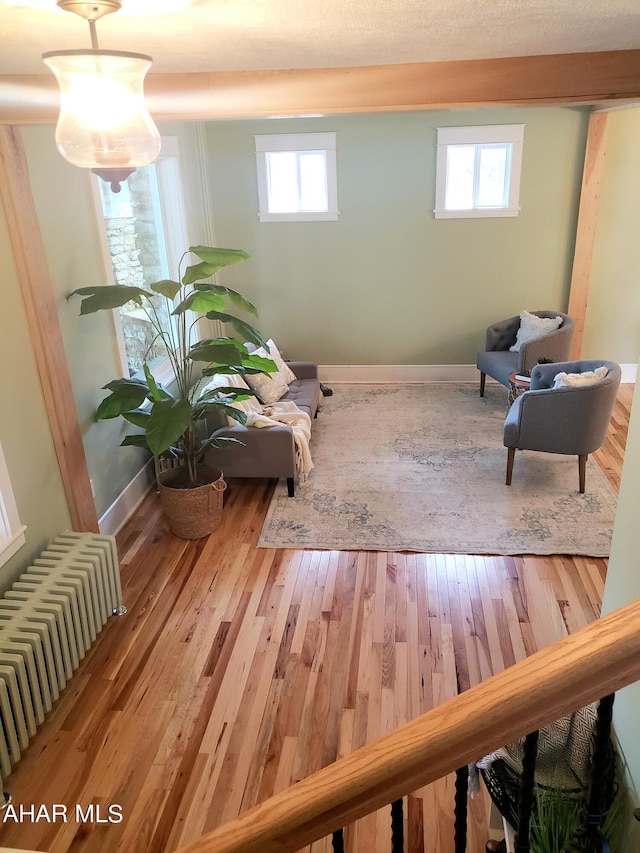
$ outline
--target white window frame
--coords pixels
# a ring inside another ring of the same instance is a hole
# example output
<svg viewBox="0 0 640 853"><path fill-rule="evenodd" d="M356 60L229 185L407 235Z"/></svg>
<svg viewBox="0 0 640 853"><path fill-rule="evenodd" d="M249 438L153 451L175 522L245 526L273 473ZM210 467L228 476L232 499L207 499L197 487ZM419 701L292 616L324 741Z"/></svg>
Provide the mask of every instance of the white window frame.
<svg viewBox="0 0 640 853"><path fill-rule="evenodd" d="M179 153L177 139L173 137L162 137L161 152L155 163L159 192L158 202L160 207L164 229L163 235L171 279L177 274L180 258L189 245L186 223L186 215L182 183L179 164ZM108 284L115 284L101 201L99 179L96 175L91 175L95 207L99 224L99 231L105 269ZM118 309L113 310L114 329L118 356L123 377L130 375L120 313ZM152 372L155 380L165 385L171 384L175 377L171 361L168 357L154 367ZM187 316L196 319L190 311Z"/></svg>
<svg viewBox="0 0 640 853"><path fill-rule="evenodd" d="M471 218L494 217L516 217L520 211L519 198L524 128L524 123L523 124L499 125L454 127L437 127L437 136L435 218ZM506 206L484 207L476 207L469 209L449 209L445 207L446 196L448 147L456 145L496 145L508 143L511 147L509 170L509 183L508 202Z"/></svg>
<svg viewBox="0 0 640 853"><path fill-rule="evenodd" d="M280 134L255 135L259 212L260 222L328 221L336 221L339 217L337 194L336 132L320 132L314 133ZM267 154L274 152L291 152L296 153L304 151L317 151L325 153L328 210L324 211L297 211L277 213L269 212Z"/></svg>
<svg viewBox="0 0 640 853"><path fill-rule="evenodd" d="M5 458L1 444L0 446L0 565L6 563L25 543L26 539L25 534L26 526L21 524Z"/></svg>

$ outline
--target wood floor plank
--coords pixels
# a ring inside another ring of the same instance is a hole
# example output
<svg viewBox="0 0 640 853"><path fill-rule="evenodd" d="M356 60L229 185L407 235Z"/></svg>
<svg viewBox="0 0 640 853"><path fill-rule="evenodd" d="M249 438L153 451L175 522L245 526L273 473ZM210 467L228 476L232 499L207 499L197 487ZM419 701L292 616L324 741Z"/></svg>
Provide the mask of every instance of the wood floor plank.
<svg viewBox="0 0 640 853"><path fill-rule="evenodd" d="M268 480L229 483L221 527L210 538L192 543L174 538L166 529L155 492L151 492L117 538L127 616L110 619L5 784L18 805L65 803L71 815L76 805L122 806L122 823L40 822L4 823L4 845L66 853L166 853L307 775L598 617L608 562L604 559L566 556L530 557L257 549L257 540L274 485ZM405 827L412 853L452 853L453 776L406 797ZM615 488L619 485L633 389L622 385L605 445L593 456ZM389 810L384 809L345 829L347 853L389 850ZM488 834L489 799L485 790L470 802L469 853L481 853ZM330 853L329 838L311 844L305 853Z"/></svg>

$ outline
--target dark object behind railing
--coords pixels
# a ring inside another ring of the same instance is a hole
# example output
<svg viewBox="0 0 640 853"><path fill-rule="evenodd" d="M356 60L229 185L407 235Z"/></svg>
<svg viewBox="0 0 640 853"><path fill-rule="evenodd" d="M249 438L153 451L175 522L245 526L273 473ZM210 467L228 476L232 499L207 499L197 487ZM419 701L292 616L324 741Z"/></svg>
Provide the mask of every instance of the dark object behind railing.
<svg viewBox="0 0 640 853"><path fill-rule="evenodd" d="M339 829L333 833L332 838L332 848L335 853L344 853L344 833L343 829Z"/></svg>
<svg viewBox="0 0 640 853"><path fill-rule="evenodd" d="M391 803L391 853L404 853L404 825L403 802L401 798ZM332 835L332 848L335 853L344 853L344 829L336 830Z"/></svg>
<svg viewBox="0 0 640 853"><path fill-rule="evenodd" d="M611 806L617 790L615 762L615 751L611 739L612 710L615 694L611 694L600 700L593 729L588 792L584 801L585 819L579 836L573 839L583 853L610 853L609 842L602 830L603 822ZM506 782L512 772L502 761L498 775L487 774L483 770L483 776L494 802L510 823L516 826L515 853L526 853L530 852L531 820L536 810L536 793L535 770L537 756L538 732L534 732L525 739L522 758L522 772L519 776L517 810L505 792L500 791L499 778L503 777ZM489 842L486 850L500 850L497 842ZM458 807L458 796L456 792L456 810Z"/></svg>
<svg viewBox="0 0 640 853"><path fill-rule="evenodd" d="M522 770L518 801L518 813L517 830L514 844L516 853L530 853L530 829L531 817L535 804L535 772L539 734L537 730L525 737L522 762Z"/></svg>
<svg viewBox="0 0 640 853"><path fill-rule="evenodd" d="M403 807L403 801L401 798L391 803L391 849L392 853L404 853L404 830Z"/></svg>
<svg viewBox="0 0 640 853"><path fill-rule="evenodd" d="M467 823L468 801L468 790L469 768L465 766L456 771L455 792L454 823L454 849L455 853L465 853L467 846Z"/></svg>

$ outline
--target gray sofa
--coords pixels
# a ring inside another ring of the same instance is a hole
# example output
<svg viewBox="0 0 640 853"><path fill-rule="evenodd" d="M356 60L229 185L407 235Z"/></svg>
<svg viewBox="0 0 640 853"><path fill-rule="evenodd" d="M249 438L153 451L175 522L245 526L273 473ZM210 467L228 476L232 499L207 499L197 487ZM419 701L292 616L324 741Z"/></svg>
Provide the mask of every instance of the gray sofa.
<svg viewBox="0 0 640 853"><path fill-rule="evenodd" d="M254 478L286 478L289 496L293 497L295 493L295 444L291 427L284 425L260 428L244 426L240 424L228 425L226 417L220 412L207 417L207 430L217 437L234 438L241 442L243 446L233 444L210 450L207 455L207 462L221 468L225 477ZM317 363L287 362L297 379L289 384L289 391L281 400L295 402L298 407L309 414L312 420L317 416L320 393Z"/></svg>
<svg viewBox="0 0 640 853"><path fill-rule="evenodd" d="M522 344L519 352L511 352L509 348L515 343L518 330L520 326L520 316L511 317L493 324L486 331L485 350L477 354L477 366L480 372L480 396L484 396L485 380L487 374L505 386L509 387L509 375L513 372L529 372L536 364L539 358L546 358L556 362L565 361L569 356L574 329L574 320L569 316L558 311L534 311L535 316L547 318L562 316L562 323L560 327L540 338Z"/></svg>

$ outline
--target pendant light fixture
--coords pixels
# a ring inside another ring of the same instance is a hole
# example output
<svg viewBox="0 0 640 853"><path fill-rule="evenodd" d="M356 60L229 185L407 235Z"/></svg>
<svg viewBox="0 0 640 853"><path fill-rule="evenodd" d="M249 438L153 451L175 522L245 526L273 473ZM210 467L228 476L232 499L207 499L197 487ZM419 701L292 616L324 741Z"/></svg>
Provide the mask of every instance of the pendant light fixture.
<svg viewBox="0 0 640 853"><path fill-rule="evenodd" d="M64 158L74 165L90 169L110 184L114 192L120 191L120 185L136 168L154 162L160 151L160 135L146 107L143 92L143 79L153 60L145 54L99 49L96 28L96 20L121 8L121 0L94 0L88 3L81 0L56 0L61 9L79 14L89 22L92 49L55 51L43 54L42 59L57 77L61 94L61 108L55 135L57 147Z"/></svg>

